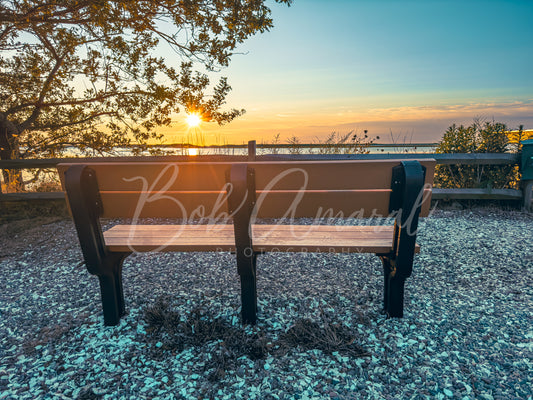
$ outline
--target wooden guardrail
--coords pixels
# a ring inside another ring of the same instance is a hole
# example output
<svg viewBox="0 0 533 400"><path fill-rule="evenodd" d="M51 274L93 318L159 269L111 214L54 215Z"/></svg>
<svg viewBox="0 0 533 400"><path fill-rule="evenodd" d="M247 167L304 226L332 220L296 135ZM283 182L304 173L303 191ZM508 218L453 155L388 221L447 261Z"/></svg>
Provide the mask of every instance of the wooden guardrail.
<svg viewBox="0 0 533 400"><path fill-rule="evenodd" d="M473 154L451 153L444 154L414 153L346 154L277 154L257 155L255 141L250 141L248 145L248 155L210 155L188 156L152 156L130 157L61 158L41 159L15 160L0 161L0 169L55 168L58 163L65 162L81 162L85 163L98 162L123 162L127 161L144 162L210 161L214 161L277 160L314 160L357 159L367 160L380 159L418 159L431 158L436 159L437 164L460 165L499 165L520 164L521 155L517 153L477 153ZM500 200L523 200L526 208L531 209L531 190L533 182L527 181L523 190L515 189L494 189L490 188L476 189L449 189L433 188L433 200L473 200L477 199ZM63 192L48 192L8 193L2 194L0 190L0 201L44 200L51 199L64 199Z"/></svg>
<svg viewBox="0 0 533 400"><path fill-rule="evenodd" d="M230 161L246 160L253 158L258 161L263 160L311 160L356 159L368 160L389 159L436 159L438 164L449 164L492 165L517 164L520 160L520 154L512 153L478 153L474 154L452 153L441 154L437 153L409 153L349 154L276 154L256 155L254 150L250 150L248 156L230 155L166 156L110 157L68 158L0 160L0 169L10 169L55 168L57 164L73 162L85 163L98 162L167 162L190 161Z"/></svg>

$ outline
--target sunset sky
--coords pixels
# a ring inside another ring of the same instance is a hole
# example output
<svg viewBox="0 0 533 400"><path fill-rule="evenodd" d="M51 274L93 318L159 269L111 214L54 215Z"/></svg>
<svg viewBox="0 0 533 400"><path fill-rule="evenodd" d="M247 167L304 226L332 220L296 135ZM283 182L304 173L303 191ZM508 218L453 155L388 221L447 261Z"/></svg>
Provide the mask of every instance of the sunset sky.
<svg viewBox="0 0 533 400"><path fill-rule="evenodd" d="M371 136L379 135L382 142L391 142L391 131L396 142L436 142L451 123L471 123L474 117L506 123L513 130L521 123L528 129L533 129L533 0L413 0L409 1L391 0L295 0L291 8L272 3L274 27L271 31L254 37L241 46L242 55L235 55L230 66L218 75L227 77L233 89L228 99L227 107L246 108L247 114L222 128L212 123L202 123L199 128L209 142L241 143L254 139L259 142L270 142L278 132L284 142L288 136L296 135L306 143L335 131L342 133L367 130ZM166 134L168 142L181 141L188 131L181 113Z"/></svg>

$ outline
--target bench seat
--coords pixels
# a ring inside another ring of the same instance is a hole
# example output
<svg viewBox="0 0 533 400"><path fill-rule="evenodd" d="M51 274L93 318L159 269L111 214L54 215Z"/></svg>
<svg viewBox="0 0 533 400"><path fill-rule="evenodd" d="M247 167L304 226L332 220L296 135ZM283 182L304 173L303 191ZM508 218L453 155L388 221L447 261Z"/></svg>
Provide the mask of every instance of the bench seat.
<svg viewBox="0 0 533 400"><path fill-rule="evenodd" d="M357 226L335 225L265 225L252 224L252 235L255 252L290 252L369 253L385 254L391 252L393 248L393 226ZM110 252L121 252L134 251L138 252L161 251L235 251L234 225L117 225L104 232L105 243ZM415 252L420 252L420 247L416 244Z"/></svg>

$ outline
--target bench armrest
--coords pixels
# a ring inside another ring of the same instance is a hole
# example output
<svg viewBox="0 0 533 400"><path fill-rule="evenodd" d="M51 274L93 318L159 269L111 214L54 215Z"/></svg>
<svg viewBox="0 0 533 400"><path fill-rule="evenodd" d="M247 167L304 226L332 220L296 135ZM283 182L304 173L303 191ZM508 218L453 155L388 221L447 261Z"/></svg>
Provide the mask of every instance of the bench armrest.
<svg viewBox="0 0 533 400"><path fill-rule="evenodd" d="M401 164L393 169L391 186L392 190L391 197L391 212L396 214L394 234L394 251L393 258L396 270L395 275L406 278L411 275L416 243L416 237L421 206L421 196L423 196L423 192L425 177L425 171L419 162L415 160L413 161L402 161Z"/></svg>
<svg viewBox="0 0 533 400"><path fill-rule="evenodd" d="M108 256L99 219L102 212L102 205L95 173L86 165L80 164L69 167L65 174L65 188L68 201L80 243L86 266L89 272L93 274L100 274L104 271L101 270Z"/></svg>

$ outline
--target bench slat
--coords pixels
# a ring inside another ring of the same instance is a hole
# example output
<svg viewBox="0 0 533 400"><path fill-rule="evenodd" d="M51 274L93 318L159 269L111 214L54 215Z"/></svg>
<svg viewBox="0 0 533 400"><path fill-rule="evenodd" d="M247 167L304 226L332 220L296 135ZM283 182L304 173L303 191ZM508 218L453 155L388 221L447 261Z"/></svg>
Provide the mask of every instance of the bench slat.
<svg viewBox="0 0 533 400"><path fill-rule="evenodd" d="M279 225L252 225L254 250L265 252L275 251L286 252L353 252L386 253L392 250L392 226L382 226L378 229L374 226L338 226L316 225L309 226ZM120 252L133 250L140 252L152 251L158 248L159 251L235 251L233 225L117 225L104 233L105 242L110 251ZM415 251L419 251L419 245Z"/></svg>
<svg viewBox="0 0 533 400"><path fill-rule="evenodd" d="M367 217L378 214L384 216L388 216L388 207L390 196L390 190L358 190L350 191L317 191L305 192L298 204L293 205L298 195L298 191L276 191L262 194L260 191L257 196L258 218L280 218L287 212L286 216L319 218L336 216L340 211L343 217L347 217L355 212L354 216ZM137 217L170 218L210 217L214 218L228 212L226 200L227 196L225 192L180 192L148 193L141 197L141 192L105 191L100 193L103 203L103 218L127 218L135 216L136 208L140 207ZM333 215L326 215L326 211L332 209ZM358 213L362 208L363 214ZM293 215L291 209L295 210Z"/></svg>
<svg viewBox="0 0 533 400"><path fill-rule="evenodd" d="M362 190L306 191L298 205L292 205L298 195L298 191L275 191L270 193L258 191L257 196L258 218L278 218L283 216L296 218L305 217L318 218L339 216L340 217L352 217L389 216L389 210L390 190L382 189L375 190ZM226 202L227 196L225 192L212 191L206 192L185 192L177 191L161 193L148 193L142 198L140 192L106 191L100 193L104 204L102 218L129 218L135 215L136 207L140 207L138 218L150 217L157 218L175 218L208 217L215 218L228 211ZM426 201L422 206L421 215L424 216L428 214L430 202ZM426 194L430 197L430 190L426 190Z"/></svg>
<svg viewBox="0 0 533 400"><path fill-rule="evenodd" d="M104 236L105 242L110 251L125 251L130 245L136 251L142 252L149 251L153 251L154 248L161 247L165 247L159 251L233 251L235 248L233 225L225 225L218 224L214 225L117 225L104 232Z"/></svg>
<svg viewBox="0 0 533 400"><path fill-rule="evenodd" d="M256 184L256 189L261 190L275 182L273 190L291 190L300 189L305 182L305 175L307 175L307 181L306 190L332 190L355 189L390 189L393 167L399 164L398 160L337 160L333 161L316 161L261 162L249 163L249 166L255 170ZM420 164L427 167L426 183L433 183L433 172L435 164L435 160L419 160Z"/></svg>
<svg viewBox="0 0 533 400"><path fill-rule="evenodd" d="M119 163L107 162L92 163L88 166L96 172L100 191L138 191L144 189L143 184L147 185L146 190L159 190L164 189L168 191L178 190L187 191L199 191L222 190L226 184L225 173L230 167L232 163L206 162L197 163L193 162L169 163L157 162L144 162L140 163L130 162ZM59 164L57 168L61 177L71 164Z"/></svg>
<svg viewBox="0 0 533 400"><path fill-rule="evenodd" d="M306 190L378 189L389 189L392 175L392 167L399 164L398 160L337 160L333 161L319 161L252 162L244 163L255 170L257 190L261 190L273 183L273 190L299 190L305 182L305 174L308 178ZM143 189L143 182L147 182L147 189L158 190L164 187L168 191L195 191L222 190L226 184L225 173L236 163L218 162L199 162L155 163L147 162L139 163L127 162L121 163L103 162L101 163L91 163L89 167L96 171L100 191L138 191ZM434 160L418 160L429 170L425 181L429 183L433 181ZM61 177L71 164L64 163L57 166Z"/></svg>

